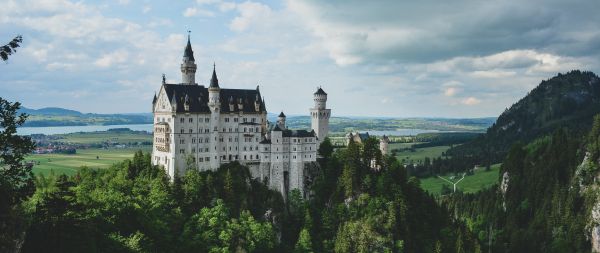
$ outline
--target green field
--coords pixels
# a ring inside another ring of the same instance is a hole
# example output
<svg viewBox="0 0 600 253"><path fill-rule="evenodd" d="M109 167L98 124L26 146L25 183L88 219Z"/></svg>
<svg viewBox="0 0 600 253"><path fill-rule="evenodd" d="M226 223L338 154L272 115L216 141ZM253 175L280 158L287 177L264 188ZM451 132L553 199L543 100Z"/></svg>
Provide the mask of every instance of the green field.
<svg viewBox="0 0 600 253"><path fill-rule="evenodd" d="M33 172L36 174L48 174L52 170L57 174L65 174L70 175L75 174L77 170L83 166L98 169L108 168L112 164L120 162L126 159L131 159L133 155L138 149L112 149L108 150L104 149L83 149L77 150L77 154L34 154L27 157L25 161L35 161L36 163L33 168ZM145 152L150 152L150 145L142 150ZM37 162L41 163L38 166Z"/></svg>
<svg viewBox="0 0 600 253"><path fill-rule="evenodd" d="M422 148L418 148L413 152L408 150L397 152L396 156L400 161L404 160L404 163L421 163L424 159L426 157L432 158L436 158L442 156L442 153L446 151L451 147L448 146L436 146L432 147ZM408 148L412 145L418 143L393 143L389 145L389 150Z"/></svg>
<svg viewBox="0 0 600 253"><path fill-rule="evenodd" d="M109 142L127 143L148 142L152 142L152 135L147 133L133 132L128 131L118 132L110 132L104 131L102 132L96 132L74 133L62 135L57 135L61 137L59 140L60 141L71 143L87 144Z"/></svg>
<svg viewBox="0 0 600 253"><path fill-rule="evenodd" d="M473 193L485 188L489 187L497 183L500 166L502 164L493 164L490 171L486 171L482 168L475 171L474 175L466 176L461 182L457 184L457 189L467 193ZM452 189L453 185L437 177L430 177L421 180L421 188L435 195L439 195L443 184L448 185ZM450 178L451 175L442 176L451 181L455 182L459 180L462 176L458 176L452 180Z"/></svg>

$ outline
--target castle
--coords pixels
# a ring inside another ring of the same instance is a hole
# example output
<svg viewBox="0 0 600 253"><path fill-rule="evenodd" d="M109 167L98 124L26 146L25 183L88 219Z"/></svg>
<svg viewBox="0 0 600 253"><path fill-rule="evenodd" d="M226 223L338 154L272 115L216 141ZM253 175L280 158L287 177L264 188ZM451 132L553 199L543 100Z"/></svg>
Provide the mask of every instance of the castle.
<svg viewBox="0 0 600 253"><path fill-rule="evenodd" d="M152 105L154 124L152 159L152 164L163 166L167 173L172 179L185 173L187 169L193 168L201 171L215 170L223 164L236 161L248 167L253 177L266 182L270 188L280 191L286 196L289 191L297 189L306 197L307 171L316 166L317 152L320 142L327 136L329 129L329 119L331 110L326 108L327 93L320 87L313 95L315 106L310 109L311 117L311 130L292 130L287 128L285 114L281 112L275 124L268 122L265 101L258 86L254 89L229 89L220 87L215 66L208 87L195 83L196 66L189 35L181 66L182 82L175 84L166 83L164 75L159 92L155 94Z"/></svg>

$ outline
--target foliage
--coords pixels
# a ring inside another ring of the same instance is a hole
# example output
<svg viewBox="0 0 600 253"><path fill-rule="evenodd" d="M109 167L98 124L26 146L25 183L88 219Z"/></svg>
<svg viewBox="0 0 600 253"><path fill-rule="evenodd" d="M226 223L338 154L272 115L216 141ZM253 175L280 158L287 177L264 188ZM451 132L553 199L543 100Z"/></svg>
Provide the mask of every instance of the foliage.
<svg viewBox="0 0 600 253"><path fill-rule="evenodd" d="M12 40L7 44L0 47L0 57L3 61L7 61L9 56L16 52L15 48L19 47L22 42L22 37L23 36L19 35Z"/></svg>

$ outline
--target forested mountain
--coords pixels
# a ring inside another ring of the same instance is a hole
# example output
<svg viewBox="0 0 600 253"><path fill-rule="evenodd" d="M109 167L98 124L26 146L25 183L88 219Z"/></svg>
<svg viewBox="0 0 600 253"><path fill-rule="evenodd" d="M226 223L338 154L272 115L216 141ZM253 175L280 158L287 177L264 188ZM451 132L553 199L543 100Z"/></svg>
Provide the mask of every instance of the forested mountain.
<svg viewBox="0 0 600 253"><path fill-rule="evenodd" d="M498 185L474 194L454 194L442 198L442 203L468 225L470 231L477 235L483 249L489 249L493 252L587 252L600 250L600 207L598 181L600 174L600 116L593 117L600 111L600 83L597 76L590 72L573 71L543 82L528 95L500 116L496 124L490 128L484 137L461 148L461 152L468 153L477 147L495 146L498 153L507 151L502 163Z"/></svg>
<svg viewBox="0 0 600 253"><path fill-rule="evenodd" d="M583 134L591 129L592 117L600 112L600 79L592 72L575 70L564 74L560 74L548 80L543 81L527 95L502 113L497 120L487 131L484 135L468 143L456 147L448 151L448 155L465 156L478 156L483 164L489 159L495 162L500 161L507 153L512 144L517 141L527 143L542 136L550 134L557 129L565 127L579 134Z"/></svg>

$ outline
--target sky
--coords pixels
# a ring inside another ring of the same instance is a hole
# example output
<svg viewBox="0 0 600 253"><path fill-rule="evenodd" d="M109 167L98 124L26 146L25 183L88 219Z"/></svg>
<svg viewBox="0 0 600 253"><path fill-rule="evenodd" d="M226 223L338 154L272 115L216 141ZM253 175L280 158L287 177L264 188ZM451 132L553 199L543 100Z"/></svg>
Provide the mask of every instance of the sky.
<svg viewBox="0 0 600 253"><path fill-rule="evenodd" d="M269 112L285 111L289 115L304 115L313 106L312 95L320 85L328 94L328 105L334 116L439 117L478 117L497 116L543 80L574 69L600 72L600 0L524 1L519 0L489 1L462 0L452 1L371 1L357 0L341 1L295 0L271 1L182 0L172 1L124 0L89 1L53 0L0 0L0 44L7 43L18 34L23 36L23 46L6 62L0 64L0 97L19 102L28 108L59 107L94 113L120 113L151 112L152 96L159 90L163 72L168 82L177 83L181 81L180 65L189 29L197 66L196 79L201 86L208 83L215 62L221 88L254 88L259 85Z"/></svg>

